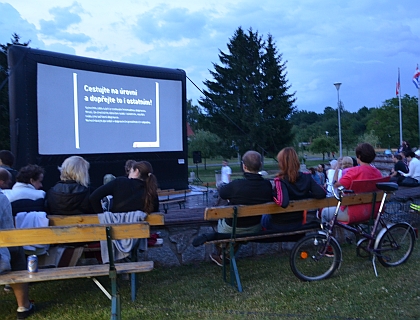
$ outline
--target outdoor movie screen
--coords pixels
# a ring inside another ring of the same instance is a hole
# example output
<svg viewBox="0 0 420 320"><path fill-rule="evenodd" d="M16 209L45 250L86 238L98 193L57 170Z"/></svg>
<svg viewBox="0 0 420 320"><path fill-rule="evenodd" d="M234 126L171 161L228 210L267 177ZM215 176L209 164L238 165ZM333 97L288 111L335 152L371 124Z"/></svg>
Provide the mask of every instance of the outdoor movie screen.
<svg viewBox="0 0 420 320"><path fill-rule="evenodd" d="M38 151L40 155L116 153L149 152L167 152L183 150L182 102L182 82L177 80L169 80L137 77L82 70L37 63L37 106L38 128Z"/></svg>

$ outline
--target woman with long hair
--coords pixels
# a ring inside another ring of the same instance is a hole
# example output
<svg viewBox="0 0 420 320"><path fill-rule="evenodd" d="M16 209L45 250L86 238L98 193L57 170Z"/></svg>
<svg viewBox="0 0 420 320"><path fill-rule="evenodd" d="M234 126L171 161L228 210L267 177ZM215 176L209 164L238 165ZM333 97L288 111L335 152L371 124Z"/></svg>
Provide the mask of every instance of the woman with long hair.
<svg viewBox="0 0 420 320"><path fill-rule="evenodd" d="M128 177L119 177L98 188L91 194L90 199L94 212L99 214L102 210L101 199L109 195L113 196L112 201L111 212L117 213L120 212L127 212L140 210L146 213L150 213L159 211L159 203L157 191L158 188L157 179L153 172L152 165L146 161L141 161L133 164L131 169L129 171Z"/></svg>
<svg viewBox="0 0 420 320"><path fill-rule="evenodd" d="M289 200L299 200L309 198L321 199L326 197L326 193L324 188L317 184L310 173L304 173L300 171L300 165L299 158L295 150L291 147L286 147L279 152L277 156L279 171L277 176L281 181L283 186L287 189ZM291 213L272 215L267 214L262 216L262 226L269 230L285 231L297 228L304 223L304 211L297 211Z"/></svg>

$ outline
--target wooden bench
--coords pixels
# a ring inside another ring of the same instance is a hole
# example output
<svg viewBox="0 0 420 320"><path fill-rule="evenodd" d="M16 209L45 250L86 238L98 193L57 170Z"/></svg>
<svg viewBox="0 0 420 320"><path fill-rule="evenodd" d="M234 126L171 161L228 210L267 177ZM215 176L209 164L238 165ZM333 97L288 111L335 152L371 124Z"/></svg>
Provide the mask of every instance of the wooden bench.
<svg viewBox="0 0 420 320"><path fill-rule="evenodd" d="M169 208L169 204L173 203L177 203L178 204L180 209L182 208L182 205L185 209L185 204L187 197L187 193L191 192L191 190L190 189L180 190L169 189L165 189L163 190L159 190L158 193L159 198L159 202L163 207L164 213L168 213L167 212ZM183 197L172 197L175 196L180 196L178 195L183 195Z"/></svg>
<svg viewBox="0 0 420 320"><path fill-rule="evenodd" d="M308 211L326 207L337 206L337 201L334 197L322 199L309 199L294 201L290 201L288 208L283 208L273 203L259 204L261 205L209 207L205 209L204 220L216 220L226 218L233 218L231 234L221 234L217 233L200 235L193 242L194 246L205 244L221 244L223 248L222 252L223 256L223 279L227 283L226 270L227 261L226 257L229 252L230 260L229 266L230 270L230 284L237 287L238 291L242 293L242 287L235 257L234 250L234 244L252 241L255 242L267 242L296 241L307 233L317 231L322 228L318 220L307 223L301 228L287 232L262 231L254 234L236 234L237 219L243 217L255 216L265 214L279 214L297 211ZM342 204L346 205L367 204L373 201L378 202L382 197L384 191L380 191L372 193L351 194L345 197ZM230 244L228 250L226 244Z"/></svg>
<svg viewBox="0 0 420 320"><path fill-rule="evenodd" d="M137 262L135 257L133 262L115 263L112 247L112 240L146 238L150 237L149 223L145 222L137 222L135 223L129 223L108 225L102 224L94 224L63 226L55 226L39 228L15 229L0 230L0 247L9 247L42 244L60 244L80 242L107 241L109 260L110 264L41 269L36 273L29 273L25 270L21 271L11 271L0 275L0 284L24 283L79 278L93 278L93 280L111 301L111 319L121 319L121 305L117 285L117 274L131 274L150 271L154 268L153 261L145 261ZM111 293L109 293L95 277L108 275L111 280ZM133 249L133 254L137 251Z"/></svg>

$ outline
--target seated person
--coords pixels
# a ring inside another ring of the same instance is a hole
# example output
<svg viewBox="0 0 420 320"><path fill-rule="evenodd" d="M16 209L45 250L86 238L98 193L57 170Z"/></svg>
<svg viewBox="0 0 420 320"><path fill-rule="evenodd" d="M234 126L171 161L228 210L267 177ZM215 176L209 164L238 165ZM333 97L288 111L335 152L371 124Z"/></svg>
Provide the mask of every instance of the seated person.
<svg viewBox="0 0 420 320"><path fill-rule="evenodd" d="M393 182L397 182L401 176L402 176L400 172L407 173L409 172L408 167L404 162L402 157L401 154L396 154L392 156L392 159L394 163L394 167L391 170L390 177L390 181Z"/></svg>
<svg viewBox="0 0 420 320"><path fill-rule="evenodd" d="M5 168L0 168L0 229L9 229L14 228L14 225L11 207L10 203L7 197L2 193L2 189L6 189L9 188L12 180L12 175ZM17 283L9 285L12 287L18 306L17 313L17 319L24 319L30 316L34 311L34 306L29 299L29 288L27 283ZM23 249L22 247L10 247L8 249L10 253L10 263L12 271L26 270L26 260Z"/></svg>
<svg viewBox="0 0 420 320"><path fill-rule="evenodd" d="M332 191L334 182L339 180L340 179L342 175L342 171L339 165L341 165L342 158L337 159L339 160L332 160L330 163L331 168L327 170L326 187L328 196L332 196Z"/></svg>
<svg viewBox="0 0 420 320"><path fill-rule="evenodd" d="M326 197L326 190L321 186L312 178L311 174L300 172L300 165L299 158L295 150L291 147L286 147L279 152L277 156L279 171L278 176L286 187L289 200L298 200L310 198L322 199ZM303 210L289 213L272 215L267 214L263 216L261 222L263 227L269 230L286 231L295 229L301 227L304 221L304 215Z"/></svg>
<svg viewBox="0 0 420 320"><path fill-rule="evenodd" d="M62 166L58 168L60 172L60 181L56 183L57 184L47 191L46 200L47 209L50 214L65 215L73 215L93 213L93 211L89 201L90 190L89 189L89 163L83 158L79 156L72 156L64 160Z"/></svg>
<svg viewBox="0 0 420 320"><path fill-rule="evenodd" d="M273 201L273 194L271 182L265 179L258 173L261 169L262 163L261 155L255 151L247 151L242 158L242 165L244 173L244 179L238 179L231 182L220 187L219 192L219 196L223 199L228 200L230 205L250 205L266 203ZM261 223L260 225L261 216L237 218L236 234L251 233L255 233L261 231ZM217 233L231 233L233 219L221 219L218 222ZM217 246L218 254L211 254L210 258L217 264L222 267L221 248Z"/></svg>
<svg viewBox="0 0 420 320"><path fill-rule="evenodd" d="M12 189L4 190L4 193L8 198L11 203L13 216L16 216L20 212L41 211L45 211L44 201L45 203L45 193L42 189L42 181L44 177L44 169L37 165L30 164L20 169L16 177L16 182L13 186Z"/></svg>
<svg viewBox="0 0 420 320"><path fill-rule="evenodd" d="M400 171L401 176L398 180L398 184L404 186L404 185L408 186L414 186L416 181L418 183L420 180L420 160L416 158L415 152L411 151L407 151L405 152L404 153L406 158L408 162L408 173L403 173L405 172ZM413 185L409 183L405 183L406 179L403 178L412 178L414 183Z"/></svg>
<svg viewBox="0 0 420 320"><path fill-rule="evenodd" d="M111 195L112 197L112 203L110 211L114 213L137 211L142 211L146 213L159 212L159 201L157 191L157 181L156 177L153 173L153 169L150 163L146 161L139 161L141 162L136 162L130 170L128 177L118 177L96 189L90 196L90 201L95 213L99 213L104 212L100 201L105 197Z"/></svg>
<svg viewBox="0 0 420 320"><path fill-rule="evenodd" d="M15 184L16 180L17 171L16 170L12 168L15 160L15 158L12 152L8 150L0 150L0 167L5 169L11 173L12 177L11 183L9 187L5 188L6 189L10 189Z"/></svg>
<svg viewBox="0 0 420 320"><path fill-rule="evenodd" d="M334 189L342 186L348 190L354 180L372 180L382 178L382 174L378 169L371 165L371 162L375 159L376 155L375 151L372 145L368 143L362 143L357 146L355 150L358 166L349 168L345 175L337 182L334 185ZM336 207L323 208L322 213L322 222L325 223L329 222L332 218L334 214ZM348 221L348 207L342 207L338 213L338 220L343 221Z"/></svg>

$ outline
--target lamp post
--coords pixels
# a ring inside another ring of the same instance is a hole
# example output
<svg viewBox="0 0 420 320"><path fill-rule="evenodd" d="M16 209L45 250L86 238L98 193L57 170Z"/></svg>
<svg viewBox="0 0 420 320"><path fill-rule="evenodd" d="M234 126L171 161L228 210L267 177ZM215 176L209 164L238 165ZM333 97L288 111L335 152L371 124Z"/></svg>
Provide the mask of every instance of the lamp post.
<svg viewBox="0 0 420 320"><path fill-rule="evenodd" d="M328 139L328 136L329 132L327 131L325 131L327 137Z"/></svg>
<svg viewBox="0 0 420 320"><path fill-rule="evenodd" d="M341 127L341 118L340 113L341 115L340 106L339 89L340 89L341 83L337 82L333 84L336 87L337 91L338 103L337 101L338 107L338 122L339 140L339 157L342 157L342 144Z"/></svg>

